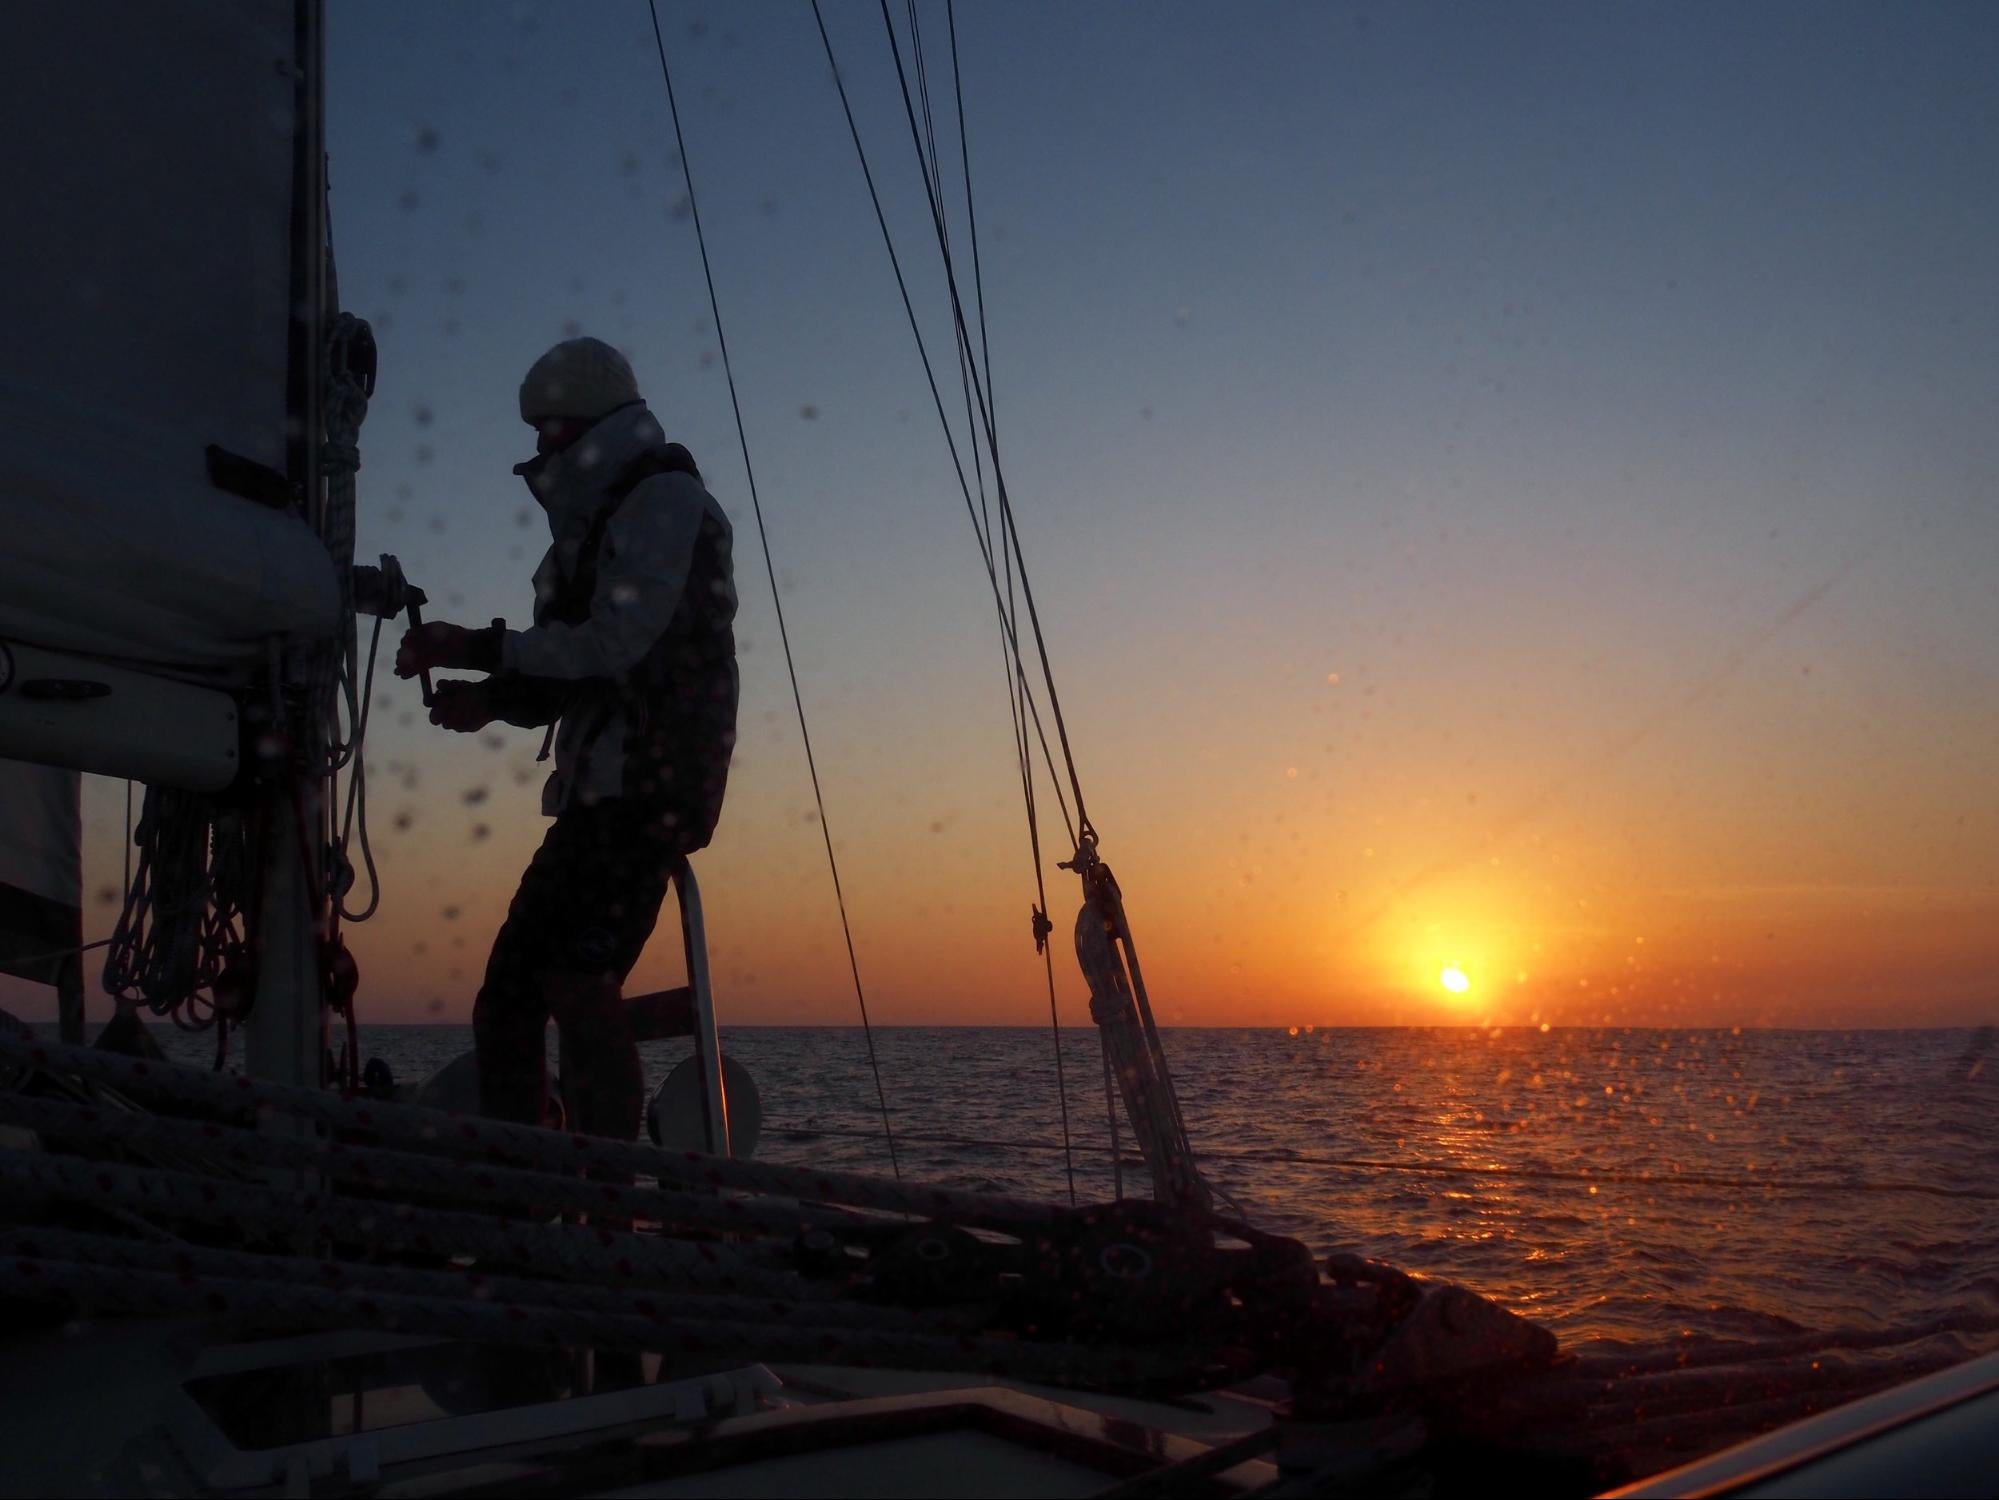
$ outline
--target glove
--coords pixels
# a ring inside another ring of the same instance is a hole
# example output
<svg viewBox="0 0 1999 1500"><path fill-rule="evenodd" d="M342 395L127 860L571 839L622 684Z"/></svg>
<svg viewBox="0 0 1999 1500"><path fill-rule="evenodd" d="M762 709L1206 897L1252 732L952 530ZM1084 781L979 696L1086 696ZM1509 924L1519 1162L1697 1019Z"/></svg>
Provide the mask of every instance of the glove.
<svg viewBox="0 0 1999 1500"><path fill-rule="evenodd" d="M468 680L449 680L437 683L434 688L429 718L432 724L455 732L470 733L482 729L495 718L488 683Z"/></svg>
<svg viewBox="0 0 1999 1500"><path fill-rule="evenodd" d="M501 667L501 643L504 627L499 623L481 630L471 630L444 622L430 622L405 632L396 655L394 669L398 678L411 678L426 670L442 668L495 672Z"/></svg>

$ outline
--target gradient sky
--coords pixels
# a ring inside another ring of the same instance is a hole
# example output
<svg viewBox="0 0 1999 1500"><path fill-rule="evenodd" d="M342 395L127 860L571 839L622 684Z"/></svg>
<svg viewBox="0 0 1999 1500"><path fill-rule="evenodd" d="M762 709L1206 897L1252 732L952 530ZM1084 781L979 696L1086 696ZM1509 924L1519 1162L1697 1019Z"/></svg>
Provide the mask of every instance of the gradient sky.
<svg viewBox="0 0 1999 1500"><path fill-rule="evenodd" d="M1999 279L1999 9L1812 4L1263 6L963 4L958 17L1003 450L1094 820L1126 890L1161 1019L1186 1023L1963 1024L1999 1018ZM545 531L509 466L530 451L514 391L533 356L574 330L625 346L667 430L691 446L738 525L744 680L741 751L717 844L700 859L724 1021L849 1021L856 1014L644 6L341 3L329 13L329 129L340 290L381 340L382 385L363 437L361 555L395 551L444 619L522 621ZM662 6L723 308L874 1018L888 1022L1045 1020L1027 913L1033 891L990 597L807 5ZM383 670L369 749L385 913L356 934L364 1020L467 1019L486 946L541 826L531 736L447 737ZM877 7L835 0L828 19L934 350L947 350L947 307ZM123 786L89 792L91 881L116 873ZM1065 1020L1088 1024L1066 945L1075 881L1050 869ZM662 933L630 987L676 982L678 945ZM923 6L933 85L949 75L942 6ZM1437 982L1446 963L1471 976L1461 999Z"/></svg>

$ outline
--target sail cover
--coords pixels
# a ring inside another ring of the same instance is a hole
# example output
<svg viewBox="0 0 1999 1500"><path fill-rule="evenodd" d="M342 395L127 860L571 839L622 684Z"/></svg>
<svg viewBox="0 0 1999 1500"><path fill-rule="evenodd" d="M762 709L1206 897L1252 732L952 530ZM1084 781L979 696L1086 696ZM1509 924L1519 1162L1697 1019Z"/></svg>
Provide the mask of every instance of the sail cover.
<svg viewBox="0 0 1999 1500"><path fill-rule="evenodd" d="M340 608L332 563L317 536L287 507L310 451L287 441L288 407L299 400L293 363L296 224L315 231L300 256L321 254L318 212L294 218L295 163L317 153L316 107L299 88L304 36L294 0L94 0L90 5L22 6L7 17L8 83L0 98L8 156L8 228L0 237L0 285L7 330L0 379L0 637L207 676L242 676L260 659L269 638L328 634Z"/></svg>
<svg viewBox="0 0 1999 1500"><path fill-rule="evenodd" d="M80 776L75 772L0 760L0 973L51 984L57 983L63 958L81 946Z"/></svg>

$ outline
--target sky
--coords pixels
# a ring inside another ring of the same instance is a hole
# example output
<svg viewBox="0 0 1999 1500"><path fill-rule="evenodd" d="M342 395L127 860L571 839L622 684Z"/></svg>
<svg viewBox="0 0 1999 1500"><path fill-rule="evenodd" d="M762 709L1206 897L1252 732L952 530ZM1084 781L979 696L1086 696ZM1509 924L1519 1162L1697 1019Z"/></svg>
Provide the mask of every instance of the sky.
<svg viewBox="0 0 1999 1500"><path fill-rule="evenodd" d="M1056 5L960 5L958 37L1000 445L1092 819L1124 888L1158 1014L1171 1024L1931 1025L1999 1022L1999 367L1999 10L1973 5ZM340 294L379 336L381 383L364 432L359 556L395 552L443 619L523 622L546 529L509 467L532 450L514 407L520 374L555 339L588 331L624 347L669 434L690 445L737 528L744 693L739 754L716 844L698 858L723 1022L848 1023L857 1012L645 4L342 4L328 8L328 124ZM661 5L663 29L871 1015L879 1023L1045 1024L1049 1004L1027 917L1035 892L990 593L808 3ZM355 931L363 1020L464 1021L512 885L541 833L534 735L447 736L383 669L367 744L383 913ZM932 354L950 376L948 302L879 8L831 0L826 19ZM944 5L919 5L958 254L968 245ZM1079 896L1057 818L1043 828L1064 1024L1089 1024L1066 938ZM87 791L91 869L116 877L123 783ZM627 989L679 982L671 930L658 935Z"/></svg>

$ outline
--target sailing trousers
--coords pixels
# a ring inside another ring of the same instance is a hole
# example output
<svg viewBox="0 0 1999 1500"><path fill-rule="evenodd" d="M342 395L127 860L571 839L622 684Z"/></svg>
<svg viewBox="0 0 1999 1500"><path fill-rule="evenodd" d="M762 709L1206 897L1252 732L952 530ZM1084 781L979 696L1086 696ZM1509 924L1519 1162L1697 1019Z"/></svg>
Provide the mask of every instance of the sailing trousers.
<svg viewBox="0 0 1999 1500"><path fill-rule="evenodd" d="M643 1107L643 1079L631 1020L622 1002L622 985L654 929L670 877L684 855L670 823L616 799L566 809L556 818L523 876L492 950L473 1012L483 1115L537 1126L547 1118L545 1028L552 1017L560 1034L564 1106L569 1127L586 1134L635 1140Z"/></svg>

